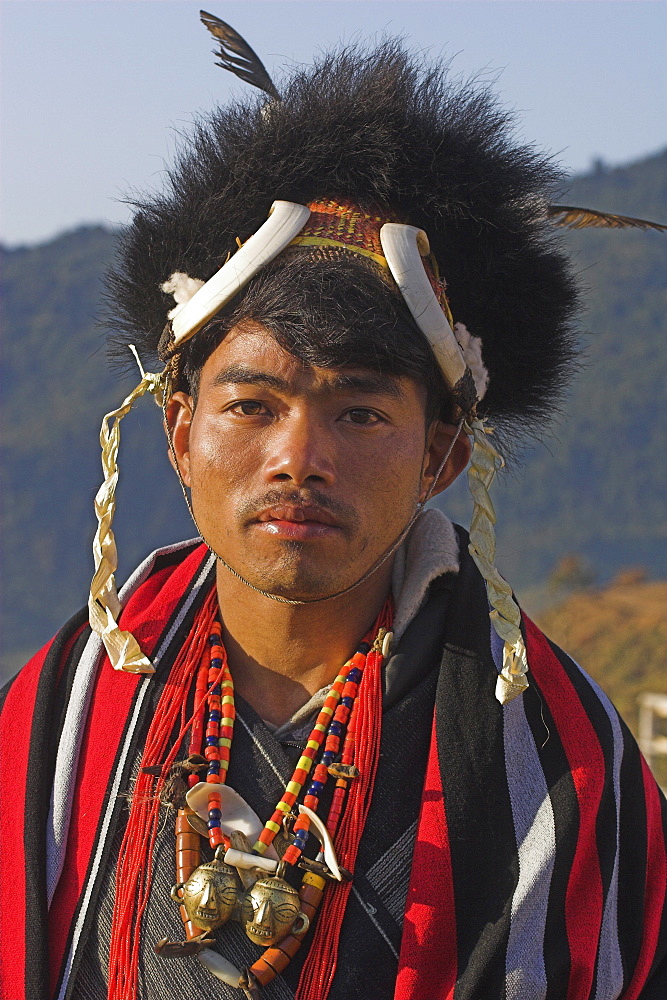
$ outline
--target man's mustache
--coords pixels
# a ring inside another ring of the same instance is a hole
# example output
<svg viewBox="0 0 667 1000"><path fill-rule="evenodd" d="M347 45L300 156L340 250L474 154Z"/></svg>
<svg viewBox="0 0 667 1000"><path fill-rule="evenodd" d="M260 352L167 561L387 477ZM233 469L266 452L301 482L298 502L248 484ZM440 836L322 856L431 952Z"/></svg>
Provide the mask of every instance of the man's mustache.
<svg viewBox="0 0 667 1000"><path fill-rule="evenodd" d="M342 526L354 528L358 525L359 517L354 507L340 500L333 498L314 488L281 490L275 488L268 491L260 497L254 499L242 501L237 510L239 516L244 520L253 518L272 506L285 505L296 507L318 507L332 514Z"/></svg>

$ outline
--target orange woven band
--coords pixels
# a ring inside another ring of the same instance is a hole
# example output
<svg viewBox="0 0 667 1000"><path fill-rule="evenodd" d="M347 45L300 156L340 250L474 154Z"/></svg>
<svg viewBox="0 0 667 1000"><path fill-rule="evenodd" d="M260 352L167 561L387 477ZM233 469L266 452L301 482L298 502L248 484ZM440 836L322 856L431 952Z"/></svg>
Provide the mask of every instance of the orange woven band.
<svg viewBox="0 0 667 1000"><path fill-rule="evenodd" d="M380 229L385 222L397 220L381 216L371 211L365 211L351 203L322 200L308 203L311 215L301 232L290 245L297 246L344 249L368 258L384 269L389 269L384 256L380 239ZM452 328L454 323L445 292L445 282L440 279L435 258L432 254L423 260L428 278Z"/></svg>

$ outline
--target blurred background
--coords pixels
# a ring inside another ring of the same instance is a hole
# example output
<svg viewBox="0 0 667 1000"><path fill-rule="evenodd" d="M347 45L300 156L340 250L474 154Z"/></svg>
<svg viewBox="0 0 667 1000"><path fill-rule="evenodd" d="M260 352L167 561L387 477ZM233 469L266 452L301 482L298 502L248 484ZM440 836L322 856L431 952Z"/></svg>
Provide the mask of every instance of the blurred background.
<svg viewBox="0 0 667 1000"><path fill-rule="evenodd" d="M215 66L210 36L199 22L199 4L184 0L75 0L3 0L2 29L1 257L2 263L0 514L2 572L0 677L6 680L85 600L92 570L93 498L99 483L98 429L101 418L134 386L108 373L99 314L103 272L113 253L114 230L130 217L126 200L134 191L159 187L175 148L198 114L245 86ZM665 668L667 520L665 516L667 432L664 402L667 234L589 230L565 234L586 291L580 327L585 354L581 373L552 432L497 483L498 564L529 613L600 682L644 746L663 785L667 785ZM209 9L245 35L275 76L335 42L395 33L430 57L448 57L454 74L481 73L517 113L517 134L554 153L568 175L560 201L667 222L666 5L658 2L530 2L526 0L434 0L430 2L306 2L206 0ZM121 581L152 548L195 534L168 463L156 405L144 399L123 423L117 532ZM455 519L467 525L471 505L462 482L437 501Z"/></svg>

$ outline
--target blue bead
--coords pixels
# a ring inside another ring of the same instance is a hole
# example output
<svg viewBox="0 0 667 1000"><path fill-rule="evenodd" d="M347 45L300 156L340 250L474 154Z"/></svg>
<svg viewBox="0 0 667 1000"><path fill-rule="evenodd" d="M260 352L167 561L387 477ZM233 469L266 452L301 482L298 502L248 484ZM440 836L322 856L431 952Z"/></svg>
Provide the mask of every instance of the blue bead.
<svg viewBox="0 0 667 1000"><path fill-rule="evenodd" d="M220 721L222 717L221 711L217 710L211 710L209 717L210 721Z"/></svg>
<svg viewBox="0 0 667 1000"><path fill-rule="evenodd" d="M208 812L209 821L218 820L218 822L221 818L221 810L218 808L211 808Z"/></svg>
<svg viewBox="0 0 667 1000"><path fill-rule="evenodd" d="M322 755L321 762L322 764L327 767L335 760L336 754L334 751L327 751Z"/></svg>
<svg viewBox="0 0 667 1000"><path fill-rule="evenodd" d="M209 820L207 824L207 826L209 830L217 828L219 828L221 824L219 820Z"/></svg>
<svg viewBox="0 0 667 1000"><path fill-rule="evenodd" d="M352 668L349 673L347 677L349 681L354 683L358 683L362 676L362 671L357 668Z"/></svg>
<svg viewBox="0 0 667 1000"><path fill-rule="evenodd" d="M354 699L350 696L346 696L341 698L341 703L346 707L351 709L354 703Z"/></svg>
<svg viewBox="0 0 667 1000"><path fill-rule="evenodd" d="M207 736L206 739L206 745L209 746L217 746L218 744L218 737L216 736Z"/></svg>
<svg viewBox="0 0 667 1000"><path fill-rule="evenodd" d="M340 735L344 725L340 722L335 720L331 722L329 728L328 733L332 735Z"/></svg>

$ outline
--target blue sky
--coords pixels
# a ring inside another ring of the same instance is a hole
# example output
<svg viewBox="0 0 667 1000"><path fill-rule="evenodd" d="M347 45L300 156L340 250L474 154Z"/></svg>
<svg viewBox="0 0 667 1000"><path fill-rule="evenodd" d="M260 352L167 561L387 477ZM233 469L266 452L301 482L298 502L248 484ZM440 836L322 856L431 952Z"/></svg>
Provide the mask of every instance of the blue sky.
<svg viewBox="0 0 667 1000"><path fill-rule="evenodd" d="M611 164L630 162L667 145L666 89L667 5L660 0L362 0L309 0L201 0L2 0L2 115L0 236L8 245L37 242L83 222L123 222L128 216L121 197L129 192L158 186L178 132L187 131L195 113L206 110L243 85L213 65L212 42L197 16L201 5L233 24L251 43L276 75L292 62L309 63L313 53L342 39L367 38L383 31L404 36L412 46L434 56L453 56L453 70L465 75L481 70L494 78L504 101L520 114L519 134L554 152L567 169L584 171L597 156Z"/></svg>

